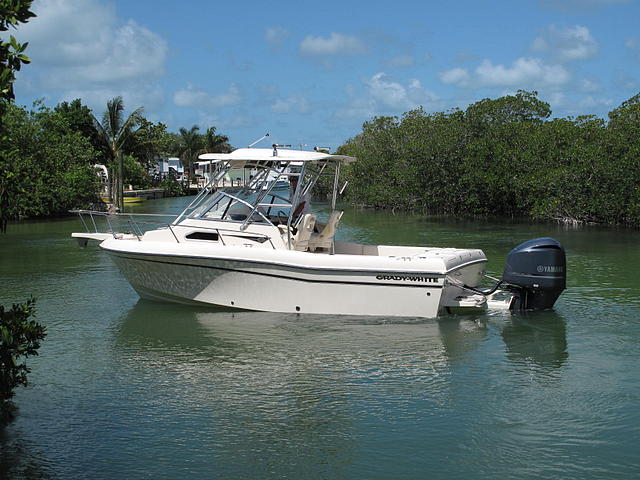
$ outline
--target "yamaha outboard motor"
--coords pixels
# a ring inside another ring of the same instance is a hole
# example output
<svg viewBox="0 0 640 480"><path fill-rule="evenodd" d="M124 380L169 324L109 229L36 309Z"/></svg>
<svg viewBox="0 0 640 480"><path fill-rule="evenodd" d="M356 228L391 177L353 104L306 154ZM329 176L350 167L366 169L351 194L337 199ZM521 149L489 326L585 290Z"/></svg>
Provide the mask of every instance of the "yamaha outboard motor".
<svg viewBox="0 0 640 480"><path fill-rule="evenodd" d="M514 310L542 310L551 308L559 296L566 287L566 259L564 249L560 243L552 238L537 238L523 243L515 248L509 253L503 274L503 282L508 283L508 289L516 293L516 297L510 307Z"/></svg>

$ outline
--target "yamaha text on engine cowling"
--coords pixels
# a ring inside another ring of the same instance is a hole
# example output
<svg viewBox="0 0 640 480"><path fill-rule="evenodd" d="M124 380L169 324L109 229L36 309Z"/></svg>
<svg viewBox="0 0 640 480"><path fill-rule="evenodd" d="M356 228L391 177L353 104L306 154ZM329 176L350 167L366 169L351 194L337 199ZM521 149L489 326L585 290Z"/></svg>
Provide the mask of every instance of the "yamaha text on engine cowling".
<svg viewBox="0 0 640 480"><path fill-rule="evenodd" d="M566 259L564 249L560 243L552 238L537 238L523 243L515 248L509 253L503 274L503 282L508 284L506 288L516 294L510 308L514 310L542 310L552 308L555 302L566 286Z"/></svg>

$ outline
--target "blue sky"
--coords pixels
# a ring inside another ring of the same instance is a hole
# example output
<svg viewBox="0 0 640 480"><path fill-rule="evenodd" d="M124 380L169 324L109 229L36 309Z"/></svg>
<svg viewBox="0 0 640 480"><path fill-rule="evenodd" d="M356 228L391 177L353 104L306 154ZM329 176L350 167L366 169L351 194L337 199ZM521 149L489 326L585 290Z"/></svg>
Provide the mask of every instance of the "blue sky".
<svg viewBox="0 0 640 480"><path fill-rule="evenodd" d="M171 131L198 124L203 130L214 124L237 147L245 146L268 131L276 142L335 148L360 131L362 123L376 115L397 115L421 105L429 112L461 108L483 98L494 98L523 89L540 91L540 98L550 103L555 117L595 114L606 119L607 112L640 91L640 0L425 1L256 1L70 0L34 0L33 10L38 16L14 33L20 40L31 42L27 52L34 61L20 72L16 86L17 104L30 106L34 99L43 98L48 106L79 97L99 115L110 98L121 94L129 110L143 105L147 118L166 123Z"/></svg>

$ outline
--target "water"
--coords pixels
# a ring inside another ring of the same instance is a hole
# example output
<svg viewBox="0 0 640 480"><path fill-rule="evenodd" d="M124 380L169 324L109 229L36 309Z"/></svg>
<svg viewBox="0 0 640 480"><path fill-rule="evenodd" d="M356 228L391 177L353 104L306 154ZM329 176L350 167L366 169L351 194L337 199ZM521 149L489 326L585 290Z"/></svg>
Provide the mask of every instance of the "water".
<svg viewBox="0 0 640 480"><path fill-rule="evenodd" d="M348 210L342 220L341 238L385 244L422 244L483 248L490 258L489 271L499 276L507 252L521 241L540 236L554 236L567 247L569 284L553 312L518 314L499 312L446 316L435 320L321 316L219 311L140 301L106 255L96 248L79 249L68 234L82 227L76 219L11 225L8 235L0 237L0 300L4 305L36 295L39 321L47 325L48 335L37 357L29 360L31 387L17 389L18 418L0 434L0 478L168 478L344 478L605 479L638 478L640 430L640 291L638 287L640 231L595 228L567 229L558 226L425 219L420 217ZM179 210L185 198L150 201L141 210Z"/></svg>

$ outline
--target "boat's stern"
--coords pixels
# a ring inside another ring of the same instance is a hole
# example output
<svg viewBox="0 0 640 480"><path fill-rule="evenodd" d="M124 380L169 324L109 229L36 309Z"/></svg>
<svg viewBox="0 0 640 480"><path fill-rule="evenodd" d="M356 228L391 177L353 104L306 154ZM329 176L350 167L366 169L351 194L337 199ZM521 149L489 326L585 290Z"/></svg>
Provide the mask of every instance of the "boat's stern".
<svg viewBox="0 0 640 480"><path fill-rule="evenodd" d="M473 290L480 285L485 277L487 258L483 251L478 249L437 249L436 253L442 256L446 267L446 274L440 304L440 311L456 308L470 308L474 309L487 307L486 296Z"/></svg>
<svg viewBox="0 0 640 480"><path fill-rule="evenodd" d="M447 275L441 301L442 308L487 306L492 309L525 310L546 310L552 308L560 295L566 288L566 257L564 248L557 240L545 237L529 240L516 247L509 253L501 280L494 279L497 283L489 290L480 290L478 286L480 281L474 283L477 275L485 276L483 271L464 268Z"/></svg>

